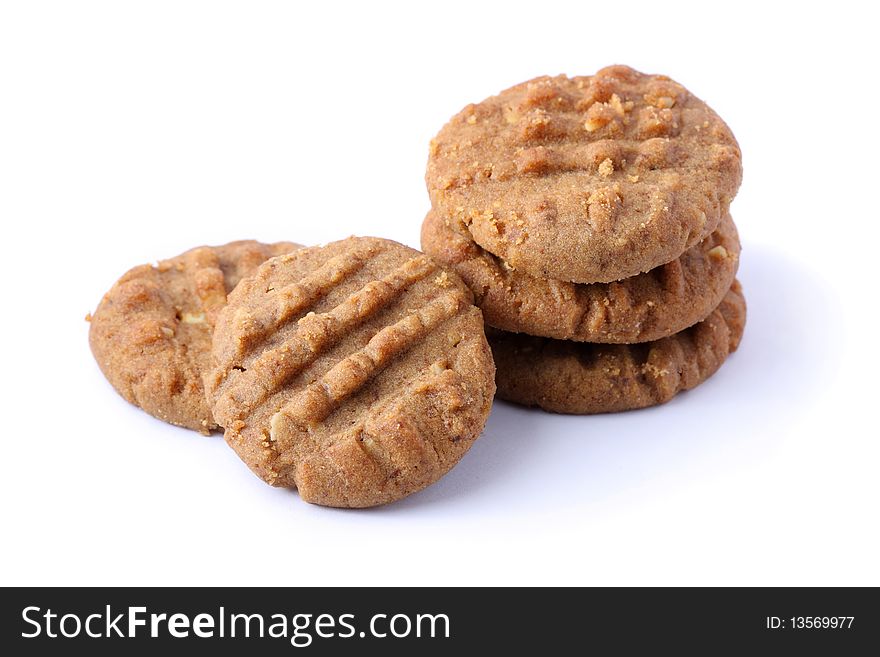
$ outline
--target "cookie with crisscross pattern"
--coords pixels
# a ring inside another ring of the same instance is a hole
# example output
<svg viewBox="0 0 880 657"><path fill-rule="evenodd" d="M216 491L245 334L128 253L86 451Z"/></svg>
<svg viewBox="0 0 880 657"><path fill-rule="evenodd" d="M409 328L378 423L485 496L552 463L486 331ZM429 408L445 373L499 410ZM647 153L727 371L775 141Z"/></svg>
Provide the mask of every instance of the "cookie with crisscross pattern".
<svg viewBox="0 0 880 657"><path fill-rule="evenodd" d="M204 379L216 421L226 428L226 440L257 475L275 486L295 486L305 501L337 507L365 507L395 501L434 482L456 464L484 428L494 393L494 366L485 335L481 312L473 304L472 294L456 274L444 270L426 255L387 239L354 237L322 247L306 249L270 260L233 292L218 321L213 342L213 369Z"/></svg>

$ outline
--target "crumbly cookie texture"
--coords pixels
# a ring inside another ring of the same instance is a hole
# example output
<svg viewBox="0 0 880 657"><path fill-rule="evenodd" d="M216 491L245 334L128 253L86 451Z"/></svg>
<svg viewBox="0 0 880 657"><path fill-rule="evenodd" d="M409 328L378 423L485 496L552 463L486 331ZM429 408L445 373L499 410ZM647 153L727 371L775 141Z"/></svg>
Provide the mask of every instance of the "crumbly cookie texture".
<svg viewBox="0 0 880 657"><path fill-rule="evenodd" d="M207 434L217 428L204 394L202 377L209 360L214 319L226 302L228 292L267 259L300 247L292 243L263 244L253 241L237 241L223 246L195 248L179 256L150 265L135 267L122 276L105 295L90 320L89 340L94 357L107 379L124 398L159 419Z"/></svg>
<svg viewBox="0 0 880 657"><path fill-rule="evenodd" d="M483 430L495 391L493 363L480 311L473 304L472 294L456 274L443 270L427 256L390 240L354 237L322 247L306 249L268 261L232 293L217 322L213 344L213 367L204 380L215 418L226 428L226 440L256 474L274 486L296 487L305 501L335 507L367 507L394 501L432 484L454 466Z"/></svg>
<svg viewBox="0 0 880 657"><path fill-rule="evenodd" d="M511 88L476 105L469 105L451 120L431 142L426 181L434 209L489 252L535 277L582 283L611 282L646 272L675 259L712 233L727 211L742 178L741 153L733 134L715 112L679 84L664 76L643 74L625 66L612 66L586 77L542 77Z"/></svg>
<svg viewBox="0 0 880 657"><path fill-rule="evenodd" d="M740 244L735 226L728 213L712 234L675 260L645 273L613 283L580 284L539 278L519 270L479 246L470 238L455 231L438 213L430 211L422 226L422 247L425 252L456 271L471 289L488 325L502 330L564 340L606 343L628 343L652 341L677 333L706 317L720 302L730 288L738 268Z"/></svg>
<svg viewBox="0 0 880 657"><path fill-rule="evenodd" d="M657 405L667 402L680 392L694 388L715 373L730 354L737 349L743 334L746 316L746 305L739 282L735 282L721 304L703 321L677 334L657 341L634 345L604 345L554 340L489 330L489 338L497 368L498 398L559 413L588 414L624 411Z"/></svg>

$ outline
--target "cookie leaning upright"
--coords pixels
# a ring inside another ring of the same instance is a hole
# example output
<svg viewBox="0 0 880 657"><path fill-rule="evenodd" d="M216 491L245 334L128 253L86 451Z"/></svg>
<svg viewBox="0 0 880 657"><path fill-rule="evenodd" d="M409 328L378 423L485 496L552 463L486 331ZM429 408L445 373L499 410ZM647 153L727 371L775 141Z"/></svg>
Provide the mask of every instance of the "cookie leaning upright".
<svg viewBox="0 0 880 657"><path fill-rule="evenodd" d="M213 368L204 381L215 418L225 427L227 441L258 476L275 486L296 486L303 500L328 506L365 507L395 501L436 481L460 459L484 428L495 389L493 360L484 334L482 316L464 282L423 254L389 240L355 237L325 246L306 249L268 261L233 292L218 319L213 342Z"/></svg>
<svg viewBox="0 0 880 657"><path fill-rule="evenodd" d="M206 433L217 428L205 398L202 382L203 372L209 361L213 322L217 313L225 305L227 293L268 258L291 251L300 246L287 242L266 245L253 241L238 241L215 247L205 246L192 249L177 257L133 268L121 277L105 295L90 320L89 340L94 357L107 379L126 400L164 421Z"/></svg>
<svg viewBox="0 0 880 657"><path fill-rule="evenodd" d="M610 282L643 273L673 260L711 234L722 219L742 180L741 154L733 134L719 116L684 87L664 76L643 74L624 66L611 66L590 77L541 77L511 88L476 105L469 105L446 125L431 143L426 179L434 210L482 247L511 266L535 277L580 283Z"/></svg>

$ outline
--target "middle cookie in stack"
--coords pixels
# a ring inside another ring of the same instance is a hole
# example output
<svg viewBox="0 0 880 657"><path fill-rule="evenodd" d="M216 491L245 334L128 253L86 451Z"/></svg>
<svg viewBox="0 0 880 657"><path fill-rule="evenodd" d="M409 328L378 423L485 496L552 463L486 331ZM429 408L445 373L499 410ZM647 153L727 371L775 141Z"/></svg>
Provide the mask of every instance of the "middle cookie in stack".
<svg viewBox="0 0 880 657"><path fill-rule="evenodd" d="M473 290L485 317L497 367L498 397L559 412L588 413L625 410L661 403L707 379L739 344L745 321L745 304L735 279L741 245L728 209L741 181L741 154L732 133L714 112L675 81L617 66L583 78L541 78L512 88L477 105L469 105L446 125L431 145L427 181L433 207L422 227L422 250L456 270Z"/></svg>

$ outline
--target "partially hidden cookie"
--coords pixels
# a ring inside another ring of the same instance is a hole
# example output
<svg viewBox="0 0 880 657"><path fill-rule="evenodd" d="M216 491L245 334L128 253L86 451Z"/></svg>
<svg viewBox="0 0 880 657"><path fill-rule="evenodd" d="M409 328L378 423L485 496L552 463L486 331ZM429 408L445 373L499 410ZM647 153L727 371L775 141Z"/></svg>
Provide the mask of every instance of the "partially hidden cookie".
<svg viewBox="0 0 880 657"><path fill-rule="evenodd" d="M746 305L739 282L735 282L719 306L705 320L675 335L653 342L630 345L604 345L555 340L490 330L489 337L497 368L498 398L559 413L588 414L624 411L652 406L667 402L680 392L694 388L715 373L730 354L736 350L742 337L746 318Z"/></svg>
<svg viewBox="0 0 880 657"><path fill-rule="evenodd" d="M580 284L539 278L514 268L450 227L438 213L430 211L422 226L422 247L425 252L456 271L471 289L488 325L502 330L564 340L606 343L629 343L650 341L671 335L705 318L721 301L733 283L739 262L740 244L736 228L729 214L725 215L718 227L712 234L675 260L633 277L610 283Z"/></svg>
<svg viewBox="0 0 880 657"><path fill-rule="evenodd" d="M107 379L125 399L156 417L170 423L207 433L217 428L204 395L202 376L209 361L213 322L217 313L225 305L227 293L268 258L300 248L293 243L283 242L268 245L253 241L238 241L215 247L205 246L192 249L177 257L133 268L121 277L105 295L91 318L89 338L94 357Z"/></svg>
<svg viewBox="0 0 880 657"><path fill-rule="evenodd" d="M684 87L665 76L643 74L624 66L611 66L587 77L541 77L511 88L476 105L468 105L445 126L431 143L426 181L434 209L489 252L535 277L583 283L610 282L634 276L673 260L711 234L725 214L740 185L742 172L740 148L729 128L716 113Z"/></svg>
<svg viewBox="0 0 880 657"><path fill-rule="evenodd" d="M220 313L213 342L213 368L204 379L215 418L226 430L226 440L257 475L274 486L295 487L307 502L339 507L367 507L391 502L428 486L454 466L480 434L487 419L495 390L494 367L480 310L474 306L472 294L458 276L439 267L432 259L410 248L385 239L354 237L322 247L310 248L270 260L231 294L228 306Z"/></svg>

